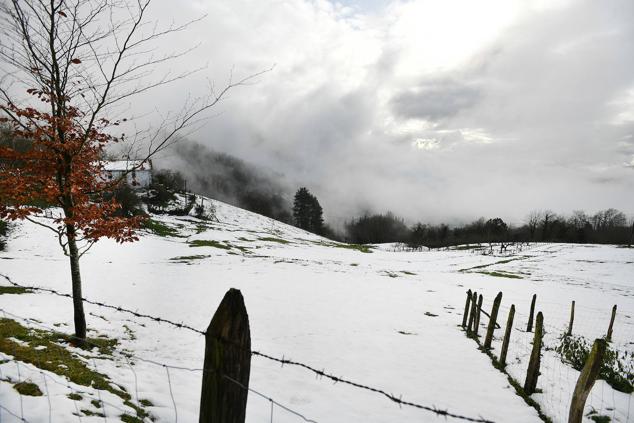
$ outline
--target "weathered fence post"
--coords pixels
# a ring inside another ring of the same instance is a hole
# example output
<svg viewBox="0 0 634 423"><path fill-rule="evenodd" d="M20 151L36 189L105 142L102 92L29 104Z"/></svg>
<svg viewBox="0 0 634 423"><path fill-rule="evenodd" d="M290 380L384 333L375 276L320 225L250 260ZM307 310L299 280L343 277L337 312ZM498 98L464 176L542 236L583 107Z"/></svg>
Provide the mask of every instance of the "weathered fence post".
<svg viewBox="0 0 634 423"><path fill-rule="evenodd" d="M514 305L511 306L508 317L502 346L499 361L500 364L503 368L506 364L506 358L511 335L514 317L515 309Z"/></svg>
<svg viewBox="0 0 634 423"><path fill-rule="evenodd" d="M464 329L467 325L467 322L469 314L469 309L472 293L470 289L467 292L467 297L465 305L464 313L462 322L462 326Z"/></svg>
<svg viewBox="0 0 634 423"><path fill-rule="evenodd" d="M475 320L476 311L478 294L474 291L472 295L471 304L471 310L469 318L467 331L470 335L473 329L473 324Z"/></svg>
<svg viewBox="0 0 634 423"><path fill-rule="evenodd" d="M482 305L483 301L483 296L484 295L480 294L478 299L478 303L476 308L476 312L474 330L474 334L477 341L479 327L481 312Z"/></svg>
<svg viewBox="0 0 634 423"><path fill-rule="evenodd" d="M581 423L582 421L586 399L599 375L604 353L607 347L607 342L602 339L596 339L590 353L582 370L574 390L570 406L568 423Z"/></svg>
<svg viewBox="0 0 634 423"><path fill-rule="evenodd" d="M206 340L203 379L201 395L199 423L244 423L247 400L251 357L250 330L248 316L242 295L240 291L232 288L227 292L214 315L206 332Z"/></svg>
<svg viewBox="0 0 634 423"><path fill-rule="evenodd" d="M484 344L484 348L487 349L491 348L491 344L493 339L494 331L496 324L497 317L499 308L501 303L503 294L500 291L495 298L489 318L489 322L486 335Z"/></svg>
<svg viewBox="0 0 634 423"><path fill-rule="evenodd" d="M536 323L532 350L528 367L526 379L524 386L524 391L528 396L536 392L537 382L540 372L540 366L541 352L543 329L543 316L541 312L538 312L536 319Z"/></svg>
<svg viewBox="0 0 634 423"><path fill-rule="evenodd" d="M527 325L527 332L532 332L533 327L534 313L535 306L536 300L536 294L534 294L532 298L530 309L529 318Z"/></svg>
<svg viewBox="0 0 634 423"><path fill-rule="evenodd" d="M610 322L606 338L607 342L611 342L613 330L613 326L616 314L617 309L617 305L614 305L612 309L611 319Z"/></svg>
<svg viewBox="0 0 634 423"><path fill-rule="evenodd" d="M574 299L571 304L571 309L569 327L567 333L568 336L572 335L573 325L574 321L575 303Z"/></svg>

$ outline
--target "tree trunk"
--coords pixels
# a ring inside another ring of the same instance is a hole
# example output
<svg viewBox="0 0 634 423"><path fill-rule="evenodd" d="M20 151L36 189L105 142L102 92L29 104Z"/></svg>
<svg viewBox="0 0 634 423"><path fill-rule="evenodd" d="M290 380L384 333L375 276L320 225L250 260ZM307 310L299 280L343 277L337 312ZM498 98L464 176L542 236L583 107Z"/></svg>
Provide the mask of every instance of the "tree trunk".
<svg viewBox="0 0 634 423"><path fill-rule="evenodd" d="M82 297L81 277L79 261L79 253L76 241L76 228L71 224L66 225L69 255L71 270L72 291L74 312L75 336L78 343L81 345L86 338L86 323Z"/></svg>

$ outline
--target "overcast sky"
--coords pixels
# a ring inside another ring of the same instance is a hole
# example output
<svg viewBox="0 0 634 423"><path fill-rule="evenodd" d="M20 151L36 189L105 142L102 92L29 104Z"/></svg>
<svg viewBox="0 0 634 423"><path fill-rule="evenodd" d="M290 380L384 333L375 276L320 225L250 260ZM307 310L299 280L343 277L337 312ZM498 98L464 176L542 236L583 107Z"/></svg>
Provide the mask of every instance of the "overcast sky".
<svg viewBox="0 0 634 423"><path fill-rule="evenodd" d="M574 209L597 210L614 206L634 216L634 4L631 0L585 1L436 0L428 1L351 0L340 2L296 0L184 0L179 2L156 0L154 12L156 18L181 20L207 14L203 21L170 39L165 48L201 43L195 53L171 66L187 68L208 64L204 72L152 95L151 104L141 102L134 107L177 108L187 93L202 93L208 77L221 87L231 71L239 77L275 66L251 86L238 88L214 111L218 114L190 138L278 172L291 187L306 186L318 196L330 220L361 210L393 211L410 220L449 221L498 216L518 224L530 210L548 208L564 213Z"/></svg>

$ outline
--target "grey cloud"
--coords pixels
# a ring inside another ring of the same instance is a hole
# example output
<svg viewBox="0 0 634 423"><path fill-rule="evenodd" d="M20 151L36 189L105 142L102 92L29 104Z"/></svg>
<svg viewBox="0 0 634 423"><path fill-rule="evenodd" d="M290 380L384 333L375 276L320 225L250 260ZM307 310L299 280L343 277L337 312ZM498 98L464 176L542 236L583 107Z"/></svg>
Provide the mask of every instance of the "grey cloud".
<svg viewBox="0 0 634 423"><path fill-rule="evenodd" d="M414 88L408 89L395 95L391 102L394 113L400 117L435 121L454 116L462 110L474 106L480 97L480 93L477 88L469 84L448 79L427 81Z"/></svg>
<svg viewBox="0 0 634 423"><path fill-rule="evenodd" d="M632 167L632 136L634 129L632 122L614 123L614 117L625 110L619 100L634 86L634 1L616 0L608 7L599 2L579 0L562 7L535 12L527 11L465 63L453 69L401 75L408 51L388 36L394 17L377 14L370 19L359 17L367 31L314 10L318 2L294 1L294 7L279 8L267 2L209 2L207 11L216 24L202 25L193 33L184 34L179 43L187 43L189 37L205 40L205 51L213 60L213 71L203 76L221 82L233 64L237 73L261 70L279 64L255 84L234 90L218 111L222 113L191 137L198 142L269 169L284 171L284 187L307 186L319 197L328 219L335 220L363 210L394 211L411 220L453 220L496 215L518 222L532 209L550 208L560 212L581 209L619 208L630 214L634 211ZM177 86L178 90L149 98L146 103L161 110L170 108L181 93L198 93L207 81L202 77ZM416 139L437 140L439 148L427 150L414 147ZM431 125L408 126L419 120L433 121ZM365 50L371 58L351 60ZM477 142L479 134L492 142ZM261 29L254 37L252 27Z"/></svg>

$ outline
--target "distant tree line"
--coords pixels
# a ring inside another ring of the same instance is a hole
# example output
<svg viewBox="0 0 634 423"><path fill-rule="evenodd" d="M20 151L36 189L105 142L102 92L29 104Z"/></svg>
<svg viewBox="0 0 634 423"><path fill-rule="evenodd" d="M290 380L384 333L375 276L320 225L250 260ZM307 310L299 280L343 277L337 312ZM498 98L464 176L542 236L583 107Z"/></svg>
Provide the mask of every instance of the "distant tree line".
<svg viewBox="0 0 634 423"><path fill-rule="evenodd" d="M533 242L594 243L632 245L634 241L634 222L629 221L623 212L611 208L589 215L582 211L575 211L569 216L559 215L549 210L531 212L523 225L511 226L498 217L489 219L481 218L467 224L450 226L446 224L427 224L419 222L408 227L402 219L389 212L385 214L366 214L361 217L352 219L346 223L344 236L347 241L355 243L378 243L397 242L404 243L414 249L422 247L436 248L470 243Z"/></svg>

